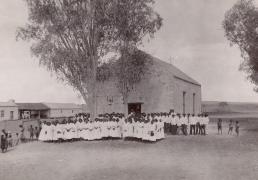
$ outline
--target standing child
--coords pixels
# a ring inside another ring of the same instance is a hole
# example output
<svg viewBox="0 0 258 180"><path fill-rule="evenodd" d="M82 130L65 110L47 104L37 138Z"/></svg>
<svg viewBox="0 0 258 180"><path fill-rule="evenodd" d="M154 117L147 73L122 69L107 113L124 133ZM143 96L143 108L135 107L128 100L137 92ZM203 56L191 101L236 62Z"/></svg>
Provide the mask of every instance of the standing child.
<svg viewBox="0 0 258 180"><path fill-rule="evenodd" d="M36 140L38 140L39 136L39 131L38 127L35 127L34 129L34 133L36 137Z"/></svg>
<svg viewBox="0 0 258 180"><path fill-rule="evenodd" d="M238 137L239 135L239 122L237 120L235 126L235 131L237 135Z"/></svg>
<svg viewBox="0 0 258 180"><path fill-rule="evenodd" d="M7 137L8 135L4 129L2 130L1 139L1 145L2 153L6 152L7 150L7 145L8 147L7 141Z"/></svg>
<svg viewBox="0 0 258 180"><path fill-rule="evenodd" d="M30 135L30 141L32 141L34 136L34 131L33 133L34 130L31 124L28 130Z"/></svg>
<svg viewBox="0 0 258 180"><path fill-rule="evenodd" d="M217 126L218 130L218 134L222 134L222 119L218 119Z"/></svg>
<svg viewBox="0 0 258 180"><path fill-rule="evenodd" d="M229 126L228 134L232 134L233 128L233 123L232 119L230 119Z"/></svg>

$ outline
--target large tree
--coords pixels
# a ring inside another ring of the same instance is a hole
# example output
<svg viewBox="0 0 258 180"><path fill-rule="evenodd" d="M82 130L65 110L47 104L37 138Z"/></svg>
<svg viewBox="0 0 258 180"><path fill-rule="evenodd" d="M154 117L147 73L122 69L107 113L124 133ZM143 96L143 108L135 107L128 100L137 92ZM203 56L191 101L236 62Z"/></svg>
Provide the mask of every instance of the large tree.
<svg viewBox="0 0 258 180"><path fill-rule="evenodd" d="M161 19L159 15L153 11L152 6L155 0L25 0L28 6L29 14L29 20L27 25L18 29L18 37L24 40L32 41L31 52L38 58L41 65L46 66L48 70L55 73L58 78L68 83L77 90L78 90L89 106L91 112L95 117L96 101L96 85L98 77L105 77L98 74L103 68L102 59L111 51L116 52L120 52L121 57L126 61L127 54L131 53L130 49L135 49L142 41L146 35L152 36L161 26Z"/></svg>
<svg viewBox="0 0 258 180"><path fill-rule="evenodd" d="M242 57L243 57L243 61L240 66L240 70L245 71L249 80L256 85L255 89L257 92L258 78L258 11L254 4L254 0L239 0L231 9L226 12L224 22L223 20L223 25L227 39L230 41L231 45L236 44L240 48Z"/></svg>

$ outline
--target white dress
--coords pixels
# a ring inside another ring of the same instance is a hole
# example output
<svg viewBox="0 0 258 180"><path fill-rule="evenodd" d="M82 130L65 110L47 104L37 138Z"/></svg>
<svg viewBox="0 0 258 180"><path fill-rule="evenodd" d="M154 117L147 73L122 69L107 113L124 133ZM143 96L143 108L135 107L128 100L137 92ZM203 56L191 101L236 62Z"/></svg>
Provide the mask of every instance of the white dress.
<svg viewBox="0 0 258 180"><path fill-rule="evenodd" d="M129 122L128 125L128 137L134 137L134 123L132 122L133 123Z"/></svg>
<svg viewBox="0 0 258 180"><path fill-rule="evenodd" d="M57 124L52 127L53 129L53 135L52 140L54 141L58 140L57 135L57 128L58 124Z"/></svg>
<svg viewBox="0 0 258 180"><path fill-rule="evenodd" d="M128 136L128 124L130 123L126 122L125 122L122 127L122 134L123 138L129 137Z"/></svg>
<svg viewBox="0 0 258 180"><path fill-rule="evenodd" d="M75 124L74 123L70 123L71 131L71 135L72 139L77 139L78 138L77 133L77 129Z"/></svg>
<svg viewBox="0 0 258 180"><path fill-rule="evenodd" d="M113 122L109 121L107 122L108 136L108 137L112 137L112 123Z"/></svg>
<svg viewBox="0 0 258 180"><path fill-rule="evenodd" d="M78 121L77 121L75 125L76 126L77 138L81 138L82 131L81 130L82 123Z"/></svg>
<svg viewBox="0 0 258 180"><path fill-rule="evenodd" d="M86 123L85 124L85 140L90 140L90 132L91 134L90 127L91 125L90 124L92 123L88 122Z"/></svg>
<svg viewBox="0 0 258 180"><path fill-rule="evenodd" d="M80 135L81 133L81 138L85 140L87 140L87 132L89 131L86 131L87 126L86 122L82 122L81 125L81 131Z"/></svg>
<svg viewBox="0 0 258 180"><path fill-rule="evenodd" d="M55 135L55 139L59 140L57 139L63 139L63 135L62 124L57 124L56 127Z"/></svg>
<svg viewBox="0 0 258 180"><path fill-rule="evenodd" d="M44 141L48 141L52 140L52 130L51 126L46 125L45 129L44 133L45 131L44 137L45 135L44 140Z"/></svg>
<svg viewBox="0 0 258 180"><path fill-rule="evenodd" d="M104 138L108 137L107 124L107 122L105 121L102 122L101 130L102 134L102 138Z"/></svg>
<svg viewBox="0 0 258 180"><path fill-rule="evenodd" d="M138 138L138 121L136 122L134 122L133 125L134 126L133 137Z"/></svg>
<svg viewBox="0 0 258 180"><path fill-rule="evenodd" d="M39 136L38 140L39 139L41 141L46 141L47 127L47 125L46 124L42 124L42 126Z"/></svg>
<svg viewBox="0 0 258 180"><path fill-rule="evenodd" d="M63 140L67 140L67 132L66 128L67 124L66 123L64 124L60 124L61 126L63 137L62 135L63 139Z"/></svg>
<svg viewBox="0 0 258 180"><path fill-rule="evenodd" d="M151 124L150 122L149 125L149 139L148 137L149 141L155 142L153 141L157 141L156 140L155 134L156 136L155 131L155 123Z"/></svg>
<svg viewBox="0 0 258 180"><path fill-rule="evenodd" d="M161 122L161 139L164 139L165 137L164 128L164 124L165 123Z"/></svg>
<svg viewBox="0 0 258 180"><path fill-rule="evenodd" d="M71 133L72 135L71 130L70 123L66 123L68 124L65 124L64 128L65 134L65 139L68 140L72 139Z"/></svg>
<svg viewBox="0 0 258 180"><path fill-rule="evenodd" d="M111 123L111 137L113 137L114 139L116 132L115 134L116 129L115 122L113 120Z"/></svg>
<svg viewBox="0 0 258 180"><path fill-rule="evenodd" d="M142 139L144 140L148 140L148 124L146 121L143 125L143 132Z"/></svg>
<svg viewBox="0 0 258 180"><path fill-rule="evenodd" d="M100 131L101 133L100 126L100 122L98 121L96 122L95 123L95 139L101 139L101 136Z"/></svg>
<svg viewBox="0 0 258 180"><path fill-rule="evenodd" d="M119 124L120 123L116 121L115 123L116 129L116 136L117 138L121 138L121 129Z"/></svg>

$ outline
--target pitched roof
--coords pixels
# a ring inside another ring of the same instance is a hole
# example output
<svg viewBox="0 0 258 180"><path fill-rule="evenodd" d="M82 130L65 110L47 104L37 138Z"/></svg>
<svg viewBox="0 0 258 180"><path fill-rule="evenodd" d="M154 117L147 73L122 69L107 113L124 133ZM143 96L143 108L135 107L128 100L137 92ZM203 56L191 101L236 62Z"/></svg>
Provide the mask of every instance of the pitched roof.
<svg viewBox="0 0 258 180"><path fill-rule="evenodd" d="M18 106L19 110L48 110L49 108L45 105L42 103L16 103Z"/></svg>
<svg viewBox="0 0 258 180"><path fill-rule="evenodd" d="M147 61L145 62L150 62L150 65L154 65L159 67L161 67L156 69L160 69L161 71L165 71L169 74L167 75L172 75L176 78L189 83L199 86L201 86L201 84L189 76L179 69L173 65L161 60L160 59L149 54L143 51L138 49L137 51L138 55L141 55L137 58L143 58ZM113 64L111 63L111 68L112 70L112 65L116 64L121 58L120 56L120 58L113 62ZM137 64L133 64L136 65L137 67Z"/></svg>
<svg viewBox="0 0 258 180"><path fill-rule="evenodd" d="M0 102L0 106L3 107L17 107L17 105L13 102Z"/></svg>
<svg viewBox="0 0 258 180"><path fill-rule="evenodd" d="M189 76L179 69L173 65L159 59L148 54L149 57L153 62L155 64L162 67L162 68L167 70L175 76L173 77L175 77L182 80L196 85L201 86L201 84Z"/></svg>
<svg viewBox="0 0 258 180"><path fill-rule="evenodd" d="M42 103L50 109L82 109L82 106L72 103Z"/></svg>

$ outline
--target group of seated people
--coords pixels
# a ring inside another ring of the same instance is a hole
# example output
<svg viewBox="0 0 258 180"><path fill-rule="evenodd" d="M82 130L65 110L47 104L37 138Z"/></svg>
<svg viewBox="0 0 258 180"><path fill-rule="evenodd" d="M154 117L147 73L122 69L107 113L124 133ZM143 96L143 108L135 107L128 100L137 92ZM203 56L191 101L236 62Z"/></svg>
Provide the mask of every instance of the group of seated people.
<svg viewBox="0 0 258 180"><path fill-rule="evenodd" d="M206 128L209 122L209 119L207 115L199 115L197 116L188 114L188 115L183 114L183 115L172 113L140 113L142 114L131 113L126 117L120 113L112 113L100 114L94 121L90 119L90 114L82 113L61 122L57 121L51 122L42 122L41 131L39 137L39 141L57 142L81 140L89 140L87 141L106 139L122 139L131 140L133 139L143 141L154 142L165 138L165 133L176 135L176 134L193 135L199 134L203 135L207 134Z"/></svg>

